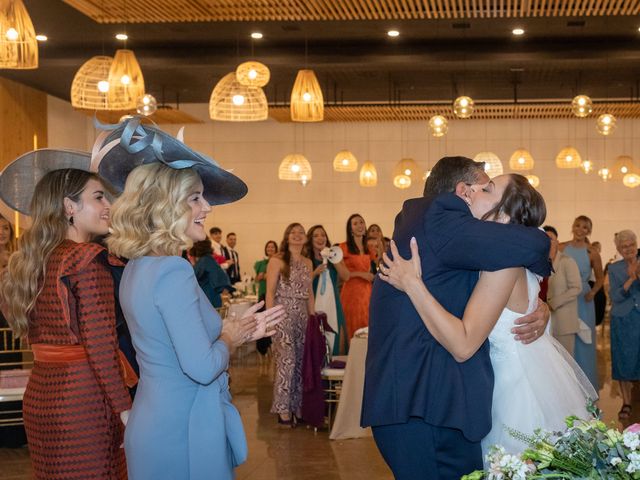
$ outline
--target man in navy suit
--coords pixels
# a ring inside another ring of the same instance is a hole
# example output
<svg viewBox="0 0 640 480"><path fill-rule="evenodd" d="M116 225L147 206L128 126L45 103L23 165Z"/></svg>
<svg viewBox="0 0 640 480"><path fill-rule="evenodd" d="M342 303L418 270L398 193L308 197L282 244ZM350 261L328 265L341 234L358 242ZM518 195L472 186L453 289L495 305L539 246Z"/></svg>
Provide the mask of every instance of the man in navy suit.
<svg viewBox="0 0 640 480"><path fill-rule="evenodd" d="M490 431L493 378L488 341L466 362L458 363L429 333L407 295L376 277L370 303L368 351L361 422L363 427L372 426L375 441L386 462L398 480L437 479L455 479L482 467L481 439ZM393 237L403 258L410 256L409 241L414 236L419 246L423 280L436 299L451 313L461 318L481 271L493 271L522 265L541 276L550 274L549 238L539 229L476 220L472 215L468 205L487 201L488 195L482 195L483 189L492 189L493 185L481 164L464 157L445 157L436 164L426 184L424 197L406 201L396 219ZM522 325L515 329L516 338L529 344L543 334L549 316L547 306L542 304L535 313L521 319Z"/></svg>

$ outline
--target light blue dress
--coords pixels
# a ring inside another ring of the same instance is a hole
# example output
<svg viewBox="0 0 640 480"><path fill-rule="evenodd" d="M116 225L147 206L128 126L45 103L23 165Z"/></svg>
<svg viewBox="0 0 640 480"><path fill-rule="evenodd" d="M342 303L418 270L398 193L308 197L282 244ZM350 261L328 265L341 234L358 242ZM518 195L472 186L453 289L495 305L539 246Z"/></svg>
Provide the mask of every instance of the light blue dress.
<svg viewBox="0 0 640 480"><path fill-rule="evenodd" d="M143 257L130 261L125 268L119 290L122 309L128 324L140 367L140 380L136 396L125 432L125 443L129 480L225 480L234 478L233 467L245 461L247 453L246 439L239 414L231 402L226 371L229 359L228 347L218 339L222 326L221 319L200 288L188 261L176 256Z"/></svg>
<svg viewBox="0 0 640 480"><path fill-rule="evenodd" d="M596 391L599 389L598 384L596 357L595 309L593 301L587 302L584 297L591 289L588 283L592 269L587 248L576 248L568 244L564 248L563 252L575 260L578 266L580 273L582 285L582 291L578 298L578 312L579 318L591 329L592 343L588 344L584 342L577 336L576 337L574 356L575 360L587 376Z"/></svg>

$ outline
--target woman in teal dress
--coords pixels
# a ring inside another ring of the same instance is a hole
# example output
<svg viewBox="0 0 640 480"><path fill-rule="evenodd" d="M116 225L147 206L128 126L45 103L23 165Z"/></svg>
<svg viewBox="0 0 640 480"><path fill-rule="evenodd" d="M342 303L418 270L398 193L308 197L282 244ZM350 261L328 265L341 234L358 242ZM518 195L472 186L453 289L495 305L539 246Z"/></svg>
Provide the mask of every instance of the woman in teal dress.
<svg viewBox="0 0 640 480"><path fill-rule="evenodd" d="M331 246L327 233L322 225L315 225L308 230L307 237L306 252L313 262L313 290L315 294L315 305L316 311L321 311L327 314L327 321L336 333L325 333L332 356L346 353L347 349L345 320L338 288L338 279L343 282L349 279L350 274L343 261L337 263L325 262L320 254L322 250Z"/></svg>
<svg viewBox="0 0 640 480"><path fill-rule="evenodd" d="M113 253L129 259L120 282L120 298L122 309L128 324L140 367L140 380L135 400L126 426L124 443L129 480L231 480L234 476L234 468L246 460L247 446L240 415L231 402L227 372L230 355L238 346L272 332L282 315L276 311L254 314L260 303L249 309L241 319L224 324L198 284L191 264L180 256L181 252L207 237L204 225L211 204L229 203L244 196L247 186L236 177L155 127L140 124L135 116L98 140L99 170L112 185L124 191L111 208L111 233L108 244Z"/></svg>
<svg viewBox="0 0 640 480"><path fill-rule="evenodd" d="M640 261L636 234L629 230L624 230L615 235L616 248L623 259L609 265L608 269L610 284L610 296L612 304L611 313L611 339L612 379L619 381L623 399L623 404L619 414L620 420L625 420L630 417L632 409L632 389L635 383L637 387L640 379Z"/></svg>
<svg viewBox="0 0 640 480"><path fill-rule="evenodd" d="M592 231L592 222L587 216L579 216L574 221L572 228L573 239L560 245L560 250L575 260L579 268L582 284L582 292L578 299L578 314L580 319L589 330L579 332L576 338L574 358L589 379L597 392L599 387L596 357L595 308L593 299L598 290L602 287L604 278L601 258L598 252L589 245L588 237ZM593 287L588 284L593 270L595 281Z"/></svg>
<svg viewBox="0 0 640 480"><path fill-rule="evenodd" d="M222 308L222 294L226 292L232 292L236 289L232 286L227 274L213 257L213 251L211 242L208 238L201 241L195 242L189 252L195 262L193 267L198 283L207 297L215 308Z"/></svg>

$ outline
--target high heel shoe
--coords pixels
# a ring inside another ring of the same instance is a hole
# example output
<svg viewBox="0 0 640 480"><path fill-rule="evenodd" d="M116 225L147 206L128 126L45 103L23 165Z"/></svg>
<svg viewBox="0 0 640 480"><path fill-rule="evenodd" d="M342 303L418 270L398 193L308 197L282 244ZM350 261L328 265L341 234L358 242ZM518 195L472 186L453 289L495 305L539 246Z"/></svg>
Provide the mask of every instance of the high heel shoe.
<svg viewBox="0 0 640 480"><path fill-rule="evenodd" d="M279 413L277 417L277 422L279 426L292 428L294 427L294 423L292 418L287 419L283 419Z"/></svg>

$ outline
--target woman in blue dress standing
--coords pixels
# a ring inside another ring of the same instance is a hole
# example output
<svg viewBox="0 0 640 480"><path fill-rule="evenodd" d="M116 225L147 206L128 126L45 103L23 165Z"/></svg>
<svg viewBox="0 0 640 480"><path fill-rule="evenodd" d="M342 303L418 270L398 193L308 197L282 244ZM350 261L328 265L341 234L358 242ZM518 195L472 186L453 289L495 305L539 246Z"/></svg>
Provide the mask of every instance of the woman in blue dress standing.
<svg viewBox="0 0 640 480"><path fill-rule="evenodd" d="M620 420L625 420L630 417L632 410L632 387L640 381L640 261L638 253L638 246L636 234L629 230L624 230L616 234L615 239L616 248L623 259L609 265L610 295L612 303L611 314L611 337L612 379L619 381L623 399L623 404L619 414Z"/></svg>
<svg viewBox="0 0 640 480"><path fill-rule="evenodd" d="M248 189L242 181L159 129L139 124L138 118L125 121L109 134L100 138L96 150L100 159L99 170L115 187L124 191L112 208L110 248L115 254L129 259L120 284L121 306L128 323L140 368L140 382L125 432L125 449L130 480L228 480L234 477L233 468L246 460L247 445L239 413L231 402L227 371L230 353L240 345L271 333L280 316L277 310L255 315L261 304L256 304L239 320L224 324L198 284L192 266L179 255L194 242L206 239L204 223L211 204L228 203L243 197Z"/></svg>
<svg viewBox="0 0 640 480"><path fill-rule="evenodd" d="M604 278L601 258L599 253L590 246L588 238L592 231L592 222L590 218L585 216L578 216L574 221L572 228L573 239L560 245L560 250L575 260L579 268L583 288L581 294L578 298L578 314L581 321L586 325L587 329L580 331L576 338L574 358L589 379L596 391L598 391L598 381L596 357L595 310L593 298L602 286ZM588 283L593 270L595 280L593 287Z"/></svg>

